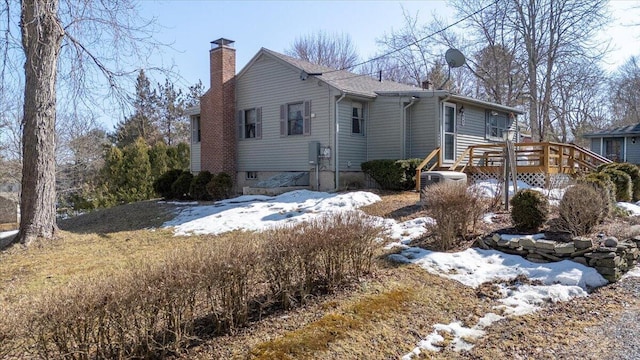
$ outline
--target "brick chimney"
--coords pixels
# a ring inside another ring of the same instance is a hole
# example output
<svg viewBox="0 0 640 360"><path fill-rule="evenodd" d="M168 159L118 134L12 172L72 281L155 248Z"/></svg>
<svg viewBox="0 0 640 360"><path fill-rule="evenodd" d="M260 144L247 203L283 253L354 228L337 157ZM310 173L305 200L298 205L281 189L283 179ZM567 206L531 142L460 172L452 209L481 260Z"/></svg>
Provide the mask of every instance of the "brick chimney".
<svg viewBox="0 0 640 360"><path fill-rule="evenodd" d="M235 49L231 46L235 41L221 38L211 42L212 46L210 53L210 89L201 97L201 169L215 173L226 172L235 180L236 176L237 144L235 118Z"/></svg>

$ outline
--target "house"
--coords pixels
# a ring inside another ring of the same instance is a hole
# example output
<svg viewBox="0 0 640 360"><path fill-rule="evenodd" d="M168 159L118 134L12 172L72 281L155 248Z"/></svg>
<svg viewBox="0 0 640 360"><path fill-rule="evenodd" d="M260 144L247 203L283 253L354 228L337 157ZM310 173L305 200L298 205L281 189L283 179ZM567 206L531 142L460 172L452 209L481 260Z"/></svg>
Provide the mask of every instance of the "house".
<svg viewBox="0 0 640 360"><path fill-rule="evenodd" d="M13 192L0 192L0 231L3 231L17 229L20 220L19 203L18 194Z"/></svg>
<svg viewBox="0 0 640 360"><path fill-rule="evenodd" d="M359 164L374 159L422 158L440 146L441 164L452 164L469 145L504 141L505 129L518 128L517 118L521 110L429 88L421 88L388 81L379 81L368 76L316 65L263 48L236 74L233 41L222 38L212 42L210 53L210 87L201 99L200 108L191 110L191 171L195 173L205 170L215 173L224 172L235 175L237 189L257 185L277 175L290 174L306 174L297 181L314 189L325 190L342 188L348 182L364 179Z"/></svg>
<svg viewBox="0 0 640 360"><path fill-rule="evenodd" d="M640 164L640 122L638 124L593 132L583 135L586 138L590 139L590 150L611 160L618 162L627 162L635 164Z"/></svg>

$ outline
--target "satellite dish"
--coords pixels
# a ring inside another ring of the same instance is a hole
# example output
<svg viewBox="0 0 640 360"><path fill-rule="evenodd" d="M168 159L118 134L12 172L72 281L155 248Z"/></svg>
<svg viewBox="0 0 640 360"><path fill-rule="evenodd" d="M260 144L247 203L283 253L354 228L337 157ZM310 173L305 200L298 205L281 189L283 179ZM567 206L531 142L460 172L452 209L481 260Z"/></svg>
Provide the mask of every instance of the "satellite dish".
<svg viewBox="0 0 640 360"><path fill-rule="evenodd" d="M445 54L445 58L447 63L450 68L457 68L463 66L465 63L465 57L459 50L451 48L447 50Z"/></svg>

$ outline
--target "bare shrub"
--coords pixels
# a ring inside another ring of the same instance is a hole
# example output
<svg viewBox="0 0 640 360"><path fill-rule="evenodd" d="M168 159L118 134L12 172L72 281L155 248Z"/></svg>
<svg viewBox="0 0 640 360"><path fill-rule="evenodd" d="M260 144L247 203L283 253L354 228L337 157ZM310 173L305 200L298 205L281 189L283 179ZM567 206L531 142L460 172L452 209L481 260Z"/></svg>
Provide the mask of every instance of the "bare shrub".
<svg viewBox="0 0 640 360"><path fill-rule="evenodd" d="M429 215L435 219L437 223L432 228L438 239L436 246L442 250L447 250L453 248L457 243L458 237L466 237L471 226L471 230L475 232L475 226L478 219L482 216L488 205L487 201L482 198L478 192L474 191L468 190L465 183L455 182L442 182L429 186L423 190L424 194L425 202Z"/></svg>
<svg viewBox="0 0 640 360"><path fill-rule="evenodd" d="M571 232L574 235L585 235L590 233L594 227L602 221L607 213L607 204L608 200L603 196L603 192L598 190L593 186L585 184L577 184L567 189L558 207L560 219L558 226L563 230Z"/></svg>

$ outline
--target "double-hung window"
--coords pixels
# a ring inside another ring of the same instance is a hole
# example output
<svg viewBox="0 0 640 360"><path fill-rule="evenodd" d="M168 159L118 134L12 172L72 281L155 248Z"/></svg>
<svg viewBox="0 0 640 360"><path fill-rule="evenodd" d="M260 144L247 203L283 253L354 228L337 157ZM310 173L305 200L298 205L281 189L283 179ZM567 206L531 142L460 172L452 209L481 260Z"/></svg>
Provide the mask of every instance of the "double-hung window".
<svg viewBox="0 0 640 360"><path fill-rule="evenodd" d="M244 138L256 138L256 109L254 108L250 109L244 111Z"/></svg>
<svg viewBox="0 0 640 360"><path fill-rule="evenodd" d="M487 138L495 140L503 140L503 134L509 127L507 115L503 113L499 113L495 111L487 111L486 115L487 121Z"/></svg>
<svg viewBox="0 0 640 360"><path fill-rule="evenodd" d="M352 105L351 130L352 134L364 135L364 107L362 103L356 103L355 101Z"/></svg>
<svg viewBox="0 0 640 360"><path fill-rule="evenodd" d="M200 119L200 115L191 116L192 142L193 143L200 143L201 141L201 136Z"/></svg>
<svg viewBox="0 0 640 360"><path fill-rule="evenodd" d="M300 103L287 104L287 120L288 130L287 135L303 135L303 120L304 122L303 113L303 104L301 101Z"/></svg>

